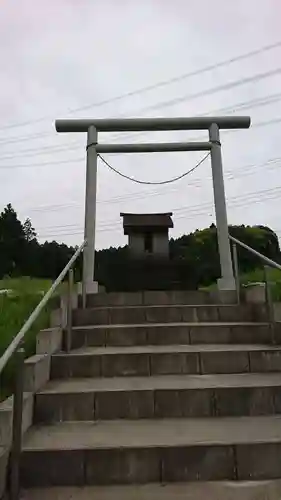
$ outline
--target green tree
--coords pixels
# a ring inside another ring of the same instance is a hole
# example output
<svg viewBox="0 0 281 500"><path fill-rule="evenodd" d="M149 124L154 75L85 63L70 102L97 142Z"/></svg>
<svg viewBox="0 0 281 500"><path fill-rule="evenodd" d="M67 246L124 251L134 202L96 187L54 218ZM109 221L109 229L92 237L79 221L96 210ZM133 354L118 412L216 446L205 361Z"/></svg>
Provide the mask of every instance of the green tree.
<svg viewBox="0 0 281 500"><path fill-rule="evenodd" d="M24 265L25 247L26 242L23 227L17 216L17 214L11 205L9 203L0 214L0 276L2 275L21 274Z"/></svg>
<svg viewBox="0 0 281 500"><path fill-rule="evenodd" d="M37 235L33 226L32 225L31 221L28 217L23 224L23 229L25 236L26 241L29 242L30 242L36 239Z"/></svg>
<svg viewBox="0 0 281 500"><path fill-rule="evenodd" d="M36 233L29 218L22 224L10 203L0 215L0 278L4 275L26 275L45 278L55 279L75 252L75 248L54 241L41 244L36 240ZM154 271L159 267L159 273L153 274L153 283L159 279L158 286L186 288L194 289L201 285L208 285L214 282L220 275L220 269L216 227L213 223L209 228L198 230L175 239L170 239L170 261L166 267L156 261L151 262ZM128 290L132 289L136 271L130 260L127 246L116 248L112 247L96 252L95 267L95 276L98 282L106 287L108 291ZM281 262L279 244L277 236L270 228L263 226L229 226L230 234L277 262ZM261 261L245 250L238 248L240 272L246 272L262 266ZM82 254L76 262L76 278L81 280L82 262ZM142 270L137 268L141 276ZM162 285L159 284L162 276ZM149 274L149 265L147 270Z"/></svg>

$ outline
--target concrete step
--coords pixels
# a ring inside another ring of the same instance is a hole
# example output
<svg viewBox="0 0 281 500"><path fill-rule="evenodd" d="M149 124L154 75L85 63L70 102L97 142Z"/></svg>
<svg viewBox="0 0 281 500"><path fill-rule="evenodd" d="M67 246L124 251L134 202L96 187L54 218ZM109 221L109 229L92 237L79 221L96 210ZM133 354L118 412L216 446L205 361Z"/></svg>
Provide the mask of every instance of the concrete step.
<svg viewBox="0 0 281 500"><path fill-rule="evenodd" d="M36 422L81 421L119 419L136 419L201 417L242 416L276 414L281 413L281 374L250 374L198 375L167 375L146 377L94 378L57 380L49 382L43 390L36 394L34 413Z"/></svg>
<svg viewBox="0 0 281 500"><path fill-rule="evenodd" d="M233 480L255 480L276 479L281 477L281 417L251 417L208 419L157 420L68 423L32 428L24 436L21 466L21 484L25 487L67 486L127 484L157 482L164 483L188 481Z"/></svg>
<svg viewBox="0 0 281 500"><path fill-rule="evenodd" d="M219 303L234 304L237 300L235 291L224 291L219 293L216 291L198 290L196 291L193 290L189 291L150 291L128 292L118 292L90 294L86 296L87 303L87 307L104 306L127 306L150 305L171 305L180 304L193 305ZM80 306L82 302L82 299L80 295L79 300Z"/></svg>
<svg viewBox="0 0 281 500"><path fill-rule="evenodd" d="M280 344L280 324L277 325L274 334L268 323L224 322L217 323L213 322L206 323L174 322L172 323L159 323L123 325L93 325L73 327L71 347L74 349L84 346L128 346L141 345L202 344L271 344L274 340Z"/></svg>
<svg viewBox="0 0 281 500"><path fill-rule="evenodd" d="M52 356L51 363L51 379L63 378L138 376L181 374L196 374L262 372L281 372L281 347L261 345L233 345L229 344L223 345L203 345L163 345L116 347L86 347L75 350L69 353L59 353Z"/></svg>
<svg viewBox="0 0 281 500"><path fill-rule="evenodd" d="M268 316L265 305L243 304L241 305L199 305L195 306L185 305L136 306L116 307L101 307L82 309L77 309L73 311L73 323L75 326L96 324L103 325L113 324L152 323L191 322L208 322L247 321L266 321Z"/></svg>
<svg viewBox="0 0 281 500"><path fill-rule="evenodd" d="M82 488L76 487L57 487L41 489L35 489L25 490L22 494L22 500L90 500L96 499L99 500L280 500L281 496L281 480L270 480L268 481L242 481L196 482L173 484L154 484L138 485L116 486L90 486Z"/></svg>

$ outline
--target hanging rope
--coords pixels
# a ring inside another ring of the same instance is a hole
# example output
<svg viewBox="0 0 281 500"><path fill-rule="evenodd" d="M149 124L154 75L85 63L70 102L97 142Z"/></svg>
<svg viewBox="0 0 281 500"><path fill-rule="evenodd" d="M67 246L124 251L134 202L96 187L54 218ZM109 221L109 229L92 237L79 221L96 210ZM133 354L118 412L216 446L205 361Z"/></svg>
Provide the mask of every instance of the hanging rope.
<svg viewBox="0 0 281 500"><path fill-rule="evenodd" d="M155 182L145 181L136 179L132 177L126 175L121 172L108 163L99 153L97 155L106 166L111 170L120 176L126 179L139 184L148 185L162 185L172 183L177 181L183 178L188 175L194 171L209 157L210 153L209 151L194 167L180 175L171 179L163 181Z"/></svg>

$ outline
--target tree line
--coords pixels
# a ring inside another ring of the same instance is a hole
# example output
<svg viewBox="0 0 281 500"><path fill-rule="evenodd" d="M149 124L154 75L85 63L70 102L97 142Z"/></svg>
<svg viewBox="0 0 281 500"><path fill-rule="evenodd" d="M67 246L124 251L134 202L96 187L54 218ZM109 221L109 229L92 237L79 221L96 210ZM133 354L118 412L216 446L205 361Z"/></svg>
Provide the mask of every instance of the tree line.
<svg viewBox="0 0 281 500"><path fill-rule="evenodd" d="M39 243L31 221L27 218L23 223L19 220L16 211L9 203L0 214L0 279L6 276L14 277L19 276L27 276L54 280L65 266L77 248L54 241ZM198 230L175 239L170 239L170 264L180 269L179 274L183 283L188 283L188 288L195 288L201 285L208 285L214 282L220 275L216 227L213 223L209 228ZM112 247L95 252L95 279L109 291L126 289L126 271L128 267L129 258L127 246L116 248ZM229 226L230 234L277 262L281 262L281 258L278 237L272 229L264 226L241 226ZM261 261L243 249L238 248L240 268L242 272L247 272L261 266ZM81 279L82 257L76 262L75 277L77 281Z"/></svg>

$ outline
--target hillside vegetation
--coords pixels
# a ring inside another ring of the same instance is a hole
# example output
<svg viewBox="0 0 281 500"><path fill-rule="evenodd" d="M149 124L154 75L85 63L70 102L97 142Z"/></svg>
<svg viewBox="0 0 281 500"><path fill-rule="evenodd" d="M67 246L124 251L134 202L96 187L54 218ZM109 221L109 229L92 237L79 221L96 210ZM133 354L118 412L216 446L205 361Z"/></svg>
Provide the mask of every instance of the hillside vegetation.
<svg viewBox="0 0 281 500"><path fill-rule="evenodd" d="M51 284L50 280L39 280L27 278L17 278L13 279L7 278L0 281L0 289L7 289L13 292L6 294L0 294L0 356L5 350L19 331L41 299L43 294L49 288ZM48 327L51 303L41 313L38 318L30 329L25 339L24 345L26 357L32 355L35 351L36 335L40 329ZM11 392L14 362L13 358L5 369L1 377L1 392L0 397L2 398Z"/></svg>
<svg viewBox="0 0 281 500"><path fill-rule="evenodd" d="M76 249L63 244L59 244L55 241L42 243L38 242L35 231L30 220L21 222L12 206L8 205L0 215L0 279L9 276L15 278L19 276L31 276L35 278L54 280L65 266ZM198 230L175 239L170 239L170 262L179 267L181 272L182 287L188 282L189 287L195 289L201 286L208 286L218 279L220 274L216 226L212 224L209 228ZM125 246L117 248L112 247L96 252L95 265L95 278L100 284L105 286L108 291L125 290L125 273L128 262L128 248ZM270 228L262 226L242 226L229 226L230 234L277 262L281 261L280 250L277 235ZM261 261L239 247L238 252L240 269L242 274L250 272L261 266ZM77 261L75 268L75 280L81 280L82 256Z"/></svg>
<svg viewBox="0 0 281 500"><path fill-rule="evenodd" d="M54 241L39 243L30 219L20 222L16 212L10 204L0 214L0 289L13 290L7 294L0 294L0 356L21 328L44 294L75 252L75 248ZM182 285L186 286L187 278L190 288L207 287L216 281L220 274L216 227L212 224L209 228L198 230L175 239L170 239L170 260L182 269ZM128 261L128 250L125 246L117 248L112 247L96 252L95 265L95 278L108 291L124 290L124 270ZM277 262L281 262L280 250L277 235L269 228L262 226L229 226L230 234ZM250 282L263 281L262 262L239 247L238 252L240 270L242 275L241 282L245 284ZM35 351L35 336L39 330L48 326L51 303L45 309L27 334L24 347L28 356ZM11 376L13 372L13 360L2 375L1 385L2 397L11 390ZM281 300L281 273L271 270L271 278L274 283L274 297ZM81 280L82 256L76 262L75 273L76 280ZM21 276L32 276L25 278Z"/></svg>

